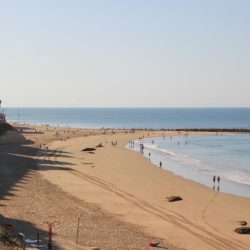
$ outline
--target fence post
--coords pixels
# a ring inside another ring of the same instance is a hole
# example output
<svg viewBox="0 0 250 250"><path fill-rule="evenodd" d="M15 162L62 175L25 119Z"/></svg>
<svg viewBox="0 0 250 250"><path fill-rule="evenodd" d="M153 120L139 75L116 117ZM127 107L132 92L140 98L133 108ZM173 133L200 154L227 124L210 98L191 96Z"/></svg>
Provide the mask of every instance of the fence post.
<svg viewBox="0 0 250 250"><path fill-rule="evenodd" d="M81 215L80 213L78 217L77 230L76 239L76 243L78 243L79 231L80 221Z"/></svg>

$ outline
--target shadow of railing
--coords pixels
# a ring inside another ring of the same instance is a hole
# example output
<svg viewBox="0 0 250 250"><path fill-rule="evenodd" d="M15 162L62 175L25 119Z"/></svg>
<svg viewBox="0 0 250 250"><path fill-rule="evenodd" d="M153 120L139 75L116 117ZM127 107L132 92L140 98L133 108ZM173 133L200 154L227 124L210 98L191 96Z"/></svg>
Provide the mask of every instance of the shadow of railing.
<svg viewBox="0 0 250 250"><path fill-rule="evenodd" d="M28 221L17 219L10 216L2 215L1 208L5 207L5 212L7 207L3 204L7 200L11 200L22 187L27 182L31 179L38 170L41 171L60 170L65 171L74 171L69 166L74 164L65 161L61 161L56 157L65 158L70 158L71 156L68 152L45 149L38 149L32 146L31 141L27 141L21 144L6 144L0 145L0 224L4 227L7 225L12 225L14 234L17 238L18 233L24 233L28 239L35 240L39 231L41 244L47 244L47 234L46 230L42 230L37 226ZM37 155L46 156L37 160ZM48 159L45 157L47 156L51 157Z"/></svg>

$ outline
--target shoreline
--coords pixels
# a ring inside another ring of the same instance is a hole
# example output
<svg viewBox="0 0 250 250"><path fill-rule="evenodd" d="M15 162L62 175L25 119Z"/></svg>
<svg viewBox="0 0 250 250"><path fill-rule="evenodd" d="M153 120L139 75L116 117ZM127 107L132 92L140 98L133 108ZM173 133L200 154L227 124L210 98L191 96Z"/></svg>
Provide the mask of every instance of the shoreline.
<svg viewBox="0 0 250 250"><path fill-rule="evenodd" d="M76 124L77 126L72 126L73 124L69 125L65 124L60 124L52 123L54 124L34 123L35 124L27 123L21 123L19 124L15 121L11 121L8 123L14 126L23 126L28 125L26 126L44 127L42 126L49 127L71 129L95 130L108 130L125 131L123 130L130 131L135 131L141 132L139 131L152 132L154 131L159 132L206 132L210 132L214 133L218 132L226 133L224 132L235 133L250 133L250 128L215 128L164 128L151 128L123 127L119 128L115 127L99 127L101 126L95 127L82 127L77 125L81 125L80 124Z"/></svg>
<svg viewBox="0 0 250 250"><path fill-rule="evenodd" d="M42 144L42 149L38 149L42 154L38 155L36 160L39 167L39 174L43 180L48 181L60 190L77 199L97 206L111 217L124 223L129 223L137 227L152 239L160 239L168 243L168 249L177 249L181 248L193 250L202 249L206 250L217 249L225 249L229 246L233 249L247 249L250 245L250 240L248 236L244 237L233 232L238 225L237 221L242 220L250 221L248 210L250 206L250 199L222 193L218 193L200 184L155 167L146 159L136 152L126 149L125 146L129 140L138 138L148 133L152 136L161 136L162 131L137 131L130 133L126 130L103 131L56 127L36 127L34 131L31 125L28 131L23 131L23 135L28 139L32 139L38 148ZM172 195L180 195L184 201L173 203L167 203L166 198ZM96 148L94 154L82 152L82 148L95 147L101 143L104 147ZM99 246L103 249L117 249L116 247L102 247L105 243L96 235ZM25 209L14 216L24 218ZM118 237L120 242L126 242L125 238L116 234L113 237ZM27 218L35 224L39 223L28 214ZM66 238L69 236L58 229L58 233ZM118 249L133 249L137 243L133 242L131 247ZM53 218L57 220L57 213L51 211ZM61 208L60 213L68 206L66 202ZM65 221L70 214L65 214L61 219ZM168 135L178 134L174 131L167 131ZM111 145L112 140L119 144L115 147ZM50 215L46 211L42 211L46 216ZM72 217L69 217L69 223L72 223ZM29 196L30 202L35 200ZM138 246L136 249L145 249ZM14 195L11 199L17 199ZM56 201L54 207L60 201Z"/></svg>
<svg viewBox="0 0 250 250"><path fill-rule="evenodd" d="M147 142L147 138L151 142L154 137L146 137L141 140L137 141L136 139L135 147L133 147L128 143L125 147L130 150L137 152L151 162L152 162L155 167L161 168L166 171L169 171L175 175L176 175L203 185L208 188L212 189L216 189L219 187L213 184L212 179L215 174L210 175L206 174L201 171L190 166L185 165L181 164L176 160L170 158L162 153L157 151L157 149L150 148L144 147L144 153L140 152L139 143L143 143ZM221 178L219 189L217 191L237 196L242 197L250 198L250 185L248 184L238 182L224 178ZM215 134L201 134L202 136L213 135ZM238 135L238 133L229 133L233 135ZM159 166L160 161L162 163L162 167ZM155 138L159 139L163 136ZM150 159L148 158L150 153Z"/></svg>

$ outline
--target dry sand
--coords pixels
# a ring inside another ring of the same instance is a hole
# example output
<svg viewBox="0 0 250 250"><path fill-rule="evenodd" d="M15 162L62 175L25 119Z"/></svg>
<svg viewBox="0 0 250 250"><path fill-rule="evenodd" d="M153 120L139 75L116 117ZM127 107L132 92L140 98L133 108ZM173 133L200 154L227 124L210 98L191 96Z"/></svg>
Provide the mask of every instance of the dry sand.
<svg viewBox="0 0 250 250"><path fill-rule="evenodd" d="M172 174L153 165L145 158L139 154L124 148L129 140L137 138L148 133L144 131L137 132L133 134L122 131L109 132L74 129L36 127L36 131L27 126L24 136L35 144L25 145L1 145L0 150L6 154L1 166L6 168L11 166L20 176L4 187L8 192L1 192L1 201L0 212L4 217L8 217L19 230L23 230L34 237L34 231L40 229L45 238L45 225L41 222L57 220L61 222L55 228L56 235L54 240L60 249L86 249L81 246L91 247L95 246L101 249L147 249L146 244L151 240L162 240L162 246L166 249L216 249L245 250L250 249L250 235L237 235L233 230L239 225L236 221L243 220L250 221L250 199L217 192L202 185ZM97 149L94 154L80 151L86 147L94 147L102 142L104 147ZM166 202L166 196L180 195L184 201L172 203ZM77 219L81 213L79 240L79 244L74 243L75 239ZM162 132L151 132L150 136L162 135ZM111 141L117 141L118 145L112 148ZM11 178L11 174L5 172L2 176ZM37 151L36 147L42 147ZM23 168L20 175L20 167Z"/></svg>

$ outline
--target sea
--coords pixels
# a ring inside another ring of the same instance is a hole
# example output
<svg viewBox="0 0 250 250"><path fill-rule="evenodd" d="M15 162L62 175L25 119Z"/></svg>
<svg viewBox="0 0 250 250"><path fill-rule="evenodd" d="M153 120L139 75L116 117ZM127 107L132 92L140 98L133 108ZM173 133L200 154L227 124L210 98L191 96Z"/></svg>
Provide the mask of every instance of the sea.
<svg viewBox="0 0 250 250"><path fill-rule="evenodd" d="M223 134L219 133L211 135L180 135L171 137L162 135L161 137L144 138L143 140L135 140L133 149L128 145L131 149L140 152L140 144L144 145L143 155L151 160L157 168L162 162L162 168L172 172L185 178L193 180L221 192L248 197L250 197L250 134ZM14 122L44 125L64 126L86 128L91 128L162 129L237 129L243 128L250 129L250 108L5 108L6 117L8 121ZM217 182L213 184L213 176L221 176L220 187Z"/></svg>
<svg viewBox="0 0 250 250"><path fill-rule="evenodd" d="M136 128L159 129L163 128L170 129L195 128L250 128L250 108L5 108L5 111L8 121L13 121L22 123L58 125L66 126L88 128Z"/></svg>
<svg viewBox="0 0 250 250"><path fill-rule="evenodd" d="M226 134L216 133L218 134L202 135L191 135L185 136L184 134L176 136L166 136L146 138L139 140L135 140L133 145L128 143L127 147L140 153L147 158L158 167L170 171L176 175L182 176L187 179L193 180L217 191L223 192L246 197L250 197L250 134ZM213 176L220 177L220 186L217 182L213 183ZM140 144L145 148L141 152Z"/></svg>

